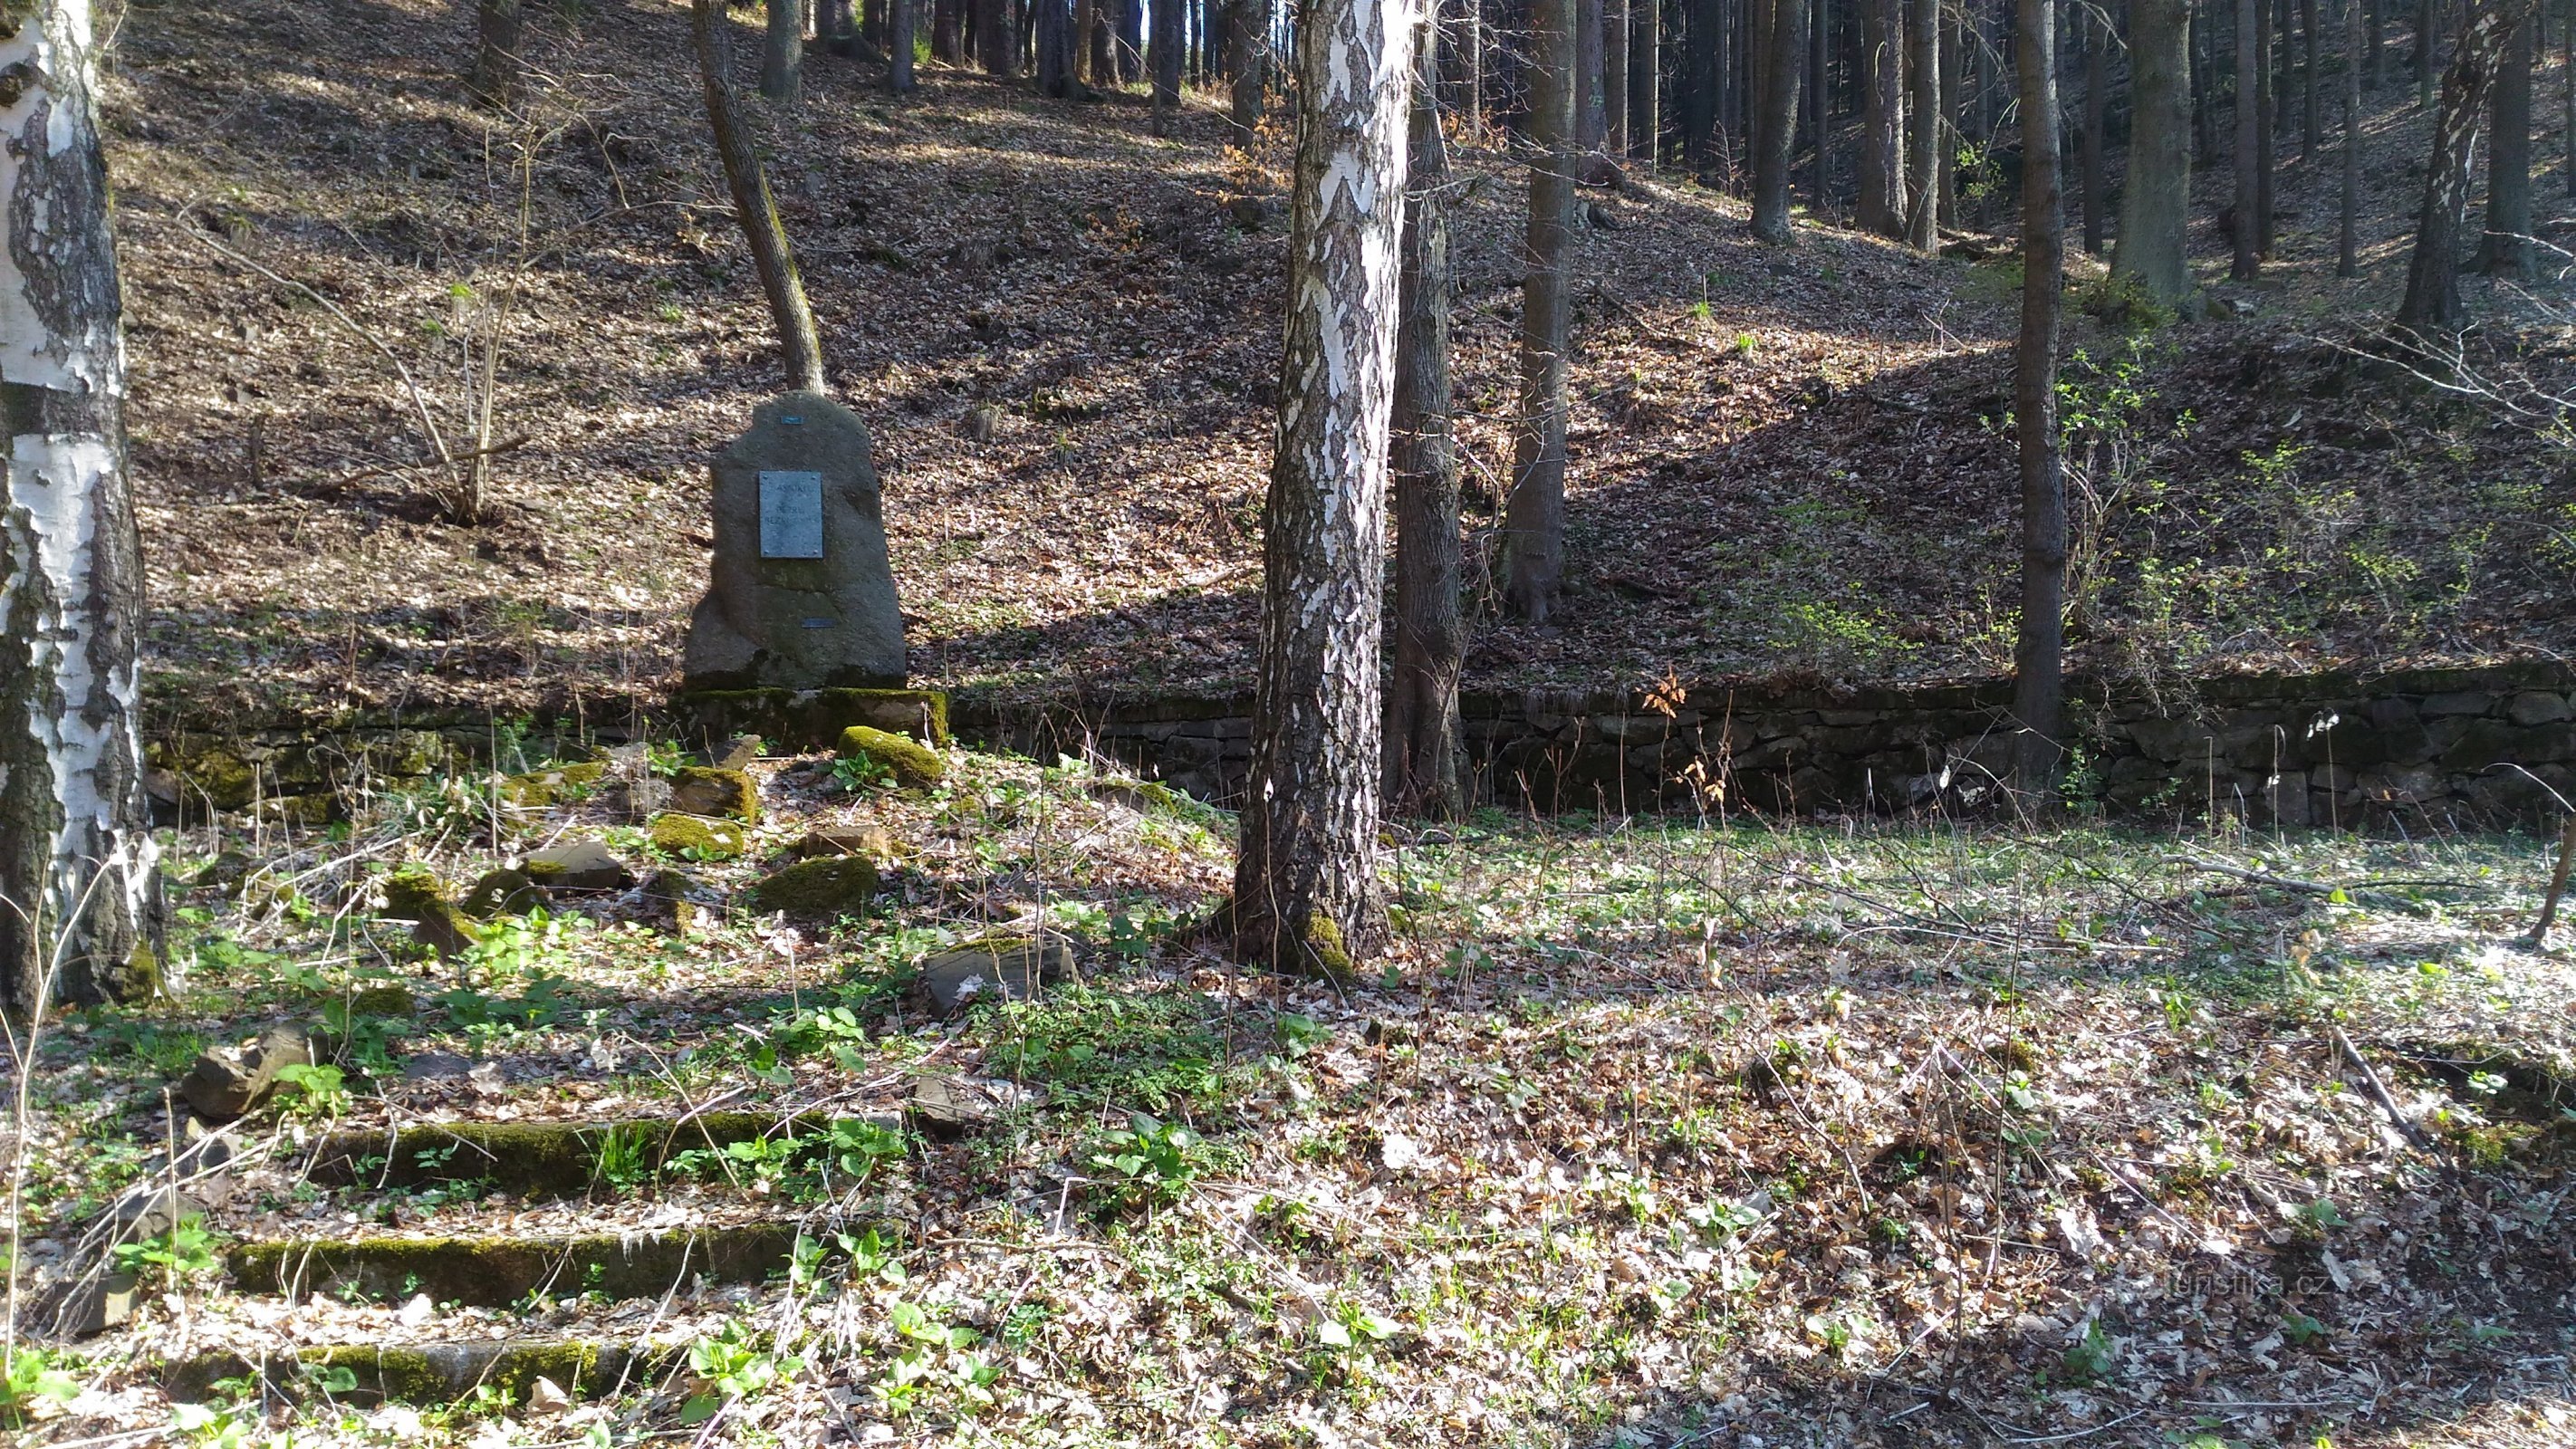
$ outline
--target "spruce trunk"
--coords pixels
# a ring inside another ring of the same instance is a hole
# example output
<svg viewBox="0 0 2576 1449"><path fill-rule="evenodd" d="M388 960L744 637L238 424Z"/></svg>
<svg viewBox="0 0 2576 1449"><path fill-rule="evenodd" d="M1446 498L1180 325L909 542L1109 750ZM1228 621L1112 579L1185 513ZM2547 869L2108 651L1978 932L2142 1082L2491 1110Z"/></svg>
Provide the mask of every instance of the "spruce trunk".
<svg viewBox="0 0 2576 1449"><path fill-rule="evenodd" d="M1562 577L1568 408L1569 260L1574 192L1571 142L1574 125L1572 76L1574 0L1531 0L1530 133L1538 154L1531 163L1520 346L1520 389L1512 484L1505 516L1505 598L1512 611L1532 625L1545 625L1553 609Z"/></svg>
<svg viewBox="0 0 2576 1449"><path fill-rule="evenodd" d="M1906 241L1919 251L1930 252L1937 248L1938 199L1940 175L1940 129L1943 112L1941 101L1940 32L1941 7L1938 0L1908 0L1905 38L1909 76Z"/></svg>
<svg viewBox="0 0 2576 1449"><path fill-rule="evenodd" d="M1754 237L1769 244L1786 242L1790 235L1791 171L1794 157L1801 74L1800 52L1806 26L1801 0L1756 0L1769 8L1769 19L1764 36L1767 43L1763 80L1758 89L1762 110L1754 122L1754 188L1750 225Z"/></svg>
<svg viewBox="0 0 2576 1449"><path fill-rule="evenodd" d="M2063 285L2064 249L2054 23L2056 0L2019 0L2016 50L2023 131L2022 190L2023 292L2016 360L2015 420L2021 489L2021 596L2014 704L2019 729L2018 776L2023 792L2044 797L2055 781L2060 762L2064 590L2067 536L2058 432L2056 350Z"/></svg>

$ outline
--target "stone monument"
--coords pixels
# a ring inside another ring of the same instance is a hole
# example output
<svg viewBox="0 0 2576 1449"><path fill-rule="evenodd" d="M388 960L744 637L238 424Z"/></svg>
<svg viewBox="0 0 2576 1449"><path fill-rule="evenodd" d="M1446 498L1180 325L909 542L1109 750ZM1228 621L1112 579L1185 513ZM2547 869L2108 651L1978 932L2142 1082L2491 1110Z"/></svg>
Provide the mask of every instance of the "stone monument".
<svg viewBox="0 0 2576 1449"><path fill-rule="evenodd" d="M693 612L684 657L684 689L900 687L908 676L904 637L882 521L880 486L870 461L870 436L856 414L821 393L795 392L772 399L757 409L751 428L716 458L712 466L713 559L710 586Z"/></svg>

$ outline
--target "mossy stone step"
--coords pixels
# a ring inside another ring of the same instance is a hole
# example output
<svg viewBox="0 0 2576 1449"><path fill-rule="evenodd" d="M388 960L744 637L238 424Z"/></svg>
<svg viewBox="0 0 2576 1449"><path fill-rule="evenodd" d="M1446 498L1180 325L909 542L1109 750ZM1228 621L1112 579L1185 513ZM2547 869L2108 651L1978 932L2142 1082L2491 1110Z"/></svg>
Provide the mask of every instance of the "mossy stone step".
<svg viewBox="0 0 2576 1449"><path fill-rule="evenodd" d="M528 1121L413 1124L393 1132L361 1131L335 1133L324 1141L310 1170L313 1180L330 1185L414 1187L443 1183L488 1182L497 1189L524 1196L580 1196L596 1182L601 1146L620 1133L644 1174L661 1171L671 1157L693 1149L716 1149L773 1135L797 1119L772 1113L723 1112L684 1117L645 1117L613 1122Z"/></svg>
<svg viewBox="0 0 2576 1449"><path fill-rule="evenodd" d="M176 1402L198 1402L212 1396L215 1384L255 1378L266 1392L297 1400L320 1397L329 1370L345 1370L356 1379L355 1388L331 1390L331 1398L364 1406L391 1401L428 1405L452 1403L487 1385L523 1404L540 1376L575 1396L598 1397L647 1385L678 1362L685 1350L587 1342L526 1339L426 1343L411 1345L342 1345L310 1346L254 1360L230 1351L201 1354L165 1367L162 1384Z"/></svg>
<svg viewBox="0 0 2576 1449"><path fill-rule="evenodd" d="M424 1294L434 1301L493 1307L507 1306L538 1290L567 1297L594 1290L613 1300L659 1296L700 1277L727 1283L757 1283L786 1270L797 1230L793 1223L766 1222L733 1227L620 1234L513 1237L359 1238L267 1241L237 1245L224 1255L230 1285L245 1293L359 1295L387 1302Z"/></svg>

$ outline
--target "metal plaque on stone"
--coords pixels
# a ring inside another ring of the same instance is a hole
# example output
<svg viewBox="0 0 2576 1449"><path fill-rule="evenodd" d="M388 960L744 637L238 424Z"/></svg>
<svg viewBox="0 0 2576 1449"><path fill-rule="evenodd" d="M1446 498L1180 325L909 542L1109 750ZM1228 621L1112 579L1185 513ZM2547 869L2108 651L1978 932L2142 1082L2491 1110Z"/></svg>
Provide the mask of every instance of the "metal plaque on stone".
<svg viewBox="0 0 2576 1449"><path fill-rule="evenodd" d="M819 471L761 470L758 477L761 558L818 559L824 557L821 492L822 476Z"/></svg>

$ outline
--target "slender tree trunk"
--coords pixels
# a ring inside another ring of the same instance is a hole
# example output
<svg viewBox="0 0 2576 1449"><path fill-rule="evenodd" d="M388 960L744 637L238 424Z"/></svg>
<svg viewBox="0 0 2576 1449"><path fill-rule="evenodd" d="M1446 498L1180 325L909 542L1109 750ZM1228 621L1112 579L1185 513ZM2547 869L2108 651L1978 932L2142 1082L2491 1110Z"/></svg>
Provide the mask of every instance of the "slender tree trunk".
<svg viewBox="0 0 2576 1449"><path fill-rule="evenodd" d="M1144 12L1143 0L1121 0L1115 60L1118 79L1122 83L1132 83L1142 76Z"/></svg>
<svg viewBox="0 0 2576 1449"><path fill-rule="evenodd" d="M2367 60L2364 72L2364 85L2374 92L2380 87L2383 77L2384 17L2382 0L2367 0L2366 37ZM2349 0L2350 4L2361 0Z"/></svg>
<svg viewBox="0 0 2576 1449"><path fill-rule="evenodd" d="M1575 0L1576 31L1576 146L1579 153L1596 153L1603 144L1606 128L1606 109L1603 96L1604 40L1603 0Z"/></svg>
<svg viewBox="0 0 2576 1449"><path fill-rule="evenodd" d="M2318 0L2299 0L2301 43L2302 162L2311 163L2321 150L2323 133L2320 93L2320 45ZM2358 0L2344 0L2348 5Z"/></svg>
<svg viewBox="0 0 2576 1449"><path fill-rule="evenodd" d="M2465 326L2466 317L2458 282L2473 151L2479 124L2507 37L2525 7L2516 0L2476 0L2469 20L2455 43L2444 76L2405 297L2395 320L2397 330L2439 350Z"/></svg>
<svg viewBox="0 0 2576 1449"><path fill-rule="evenodd" d="M887 80L888 90L897 95L909 94L917 87L914 73L916 41L915 33L920 0L888 0L890 12L889 62Z"/></svg>
<svg viewBox="0 0 2576 1449"><path fill-rule="evenodd" d="M2358 215L2360 191L2360 155L2364 22L2362 0L2346 0L2345 67L2343 94L2343 121L2337 276L2349 279L2360 274L2358 259Z"/></svg>
<svg viewBox="0 0 2576 1449"><path fill-rule="evenodd" d="M1703 162L1711 157L1722 167L1731 167L1738 101L1740 92L1738 58L1745 48L1740 35L1752 0L1716 0L1707 7L1713 19L1711 47L1710 123L1704 135Z"/></svg>
<svg viewBox="0 0 2576 1449"><path fill-rule="evenodd" d="M962 0L934 0L931 41L933 57L945 64L954 65L961 63L964 53L960 39Z"/></svg>
<svg viewBox="0 0 2576 1449"><path fill-rule="evenodd" d="M521 83L523 31L522 0L477 0L477 55L469 83L473 94L487 104L504 109L516 103Z"/></svg>
<svg viewBox="0 0 2576 1449"><path fill-rule="evenodd" d="M1963 129L1961 125L1967 48L1963 27L1959 20L1945 13L1942 24L1940 136L1938 146L1938 225L1955 228L1962 224L1956 184L1956 160Z"/></svg>
<svg viewBox="0 0 2576 1449"><path fill-rule="evenodd" d="M1252 145L1262 118L1267 75L1267 36L1271 0L1232 0L1229 11L1232 28L1232 49L1235 65L1231 95L1231 115L1237 144L1248 150Z"/></svg>
<svg viewBox="0 0 2576 1449"><path fill-rule="evenodd" d="M1808 62L1809 70L1805 104L1810 115L1813 162L1811 209L1820 220L1829 208L1831 177L1831 70L1832 34L1830 0L1806 0L1809 8Z"/></svg>
<svg viewBox="0 0 2576 1449"><path fill-rule="evenodd" d="M1505 519L1505 599L1513 612L1535 626L1548 622L1562 581L1567 434L1571 225L1574 194L1571 142L1573 129L1574 0L1531 0L1529 137L1539 153L1531 166L1521 329L1520 402L1516 430L1513 478Z"/></svg>
<svg viewBox="0 0 2576 1449"><path fill-rule="evenodd" d="M96 105L96 44L87 0L54 0L14 12L0 51L17 131L0 155L0 209L7 211L7 253L0 263L0 401L7 466L0 484L0 644L12 666L0 672L0 1015L28 1038L51 1001L138 1000L158 988L166 912L142 780L138 678L143 622L144 570L126 454L121 297Z"/></svg>
<svg viewBox="0 0 2576 1449"><path fill-rule="evenodd" d="M1790 235L1791 172L1795 153L1797 104L1800 87L1800 52L1806 29L1801 0L1756 0L1768 8L1769 16L1764 35L1768 48L1759 93L1762 109L1754 124L1754 190L1750 229L1756 239L1770 243L1786 242Z"/></svg>
<svg viewBox="0 0 2576 1449"><path fill-rule="evenodd" d="M1705 167L1720 107L1724 20L1722 0L1685 0L1686 27L1683 38L1683 64L1676 103L1682 153L1687 165Z"/></svg>
<svg viewBox="0 0 2576 1449"><path fill-rule="evenodd" d="M2531 150L2531 124L2535 36L2541 22L2535 7L2509 34L2497 69L2492 102L2493 136L2489 144L2489 176L2485 228L2476 264L2485 273L2511 280L2528 280L2533 275Z"/></svg>
<svg viewBox="0 0 2576 1449"><path fill-rule="evenodd" d="M1265 592L1248 795L1242 813L1233 912L1238 957L1284 969L1343 975L1381 944L1386 908L1376 868L1383 719L1379 685L1385 506L1406 173L1406 124L1420 9L1402 0L1306 0L1297 27L1299 127L1289 255L1288 306L1273 473L1265 515Z"/></svg>
<svg viewBox="0 0 2576 1449"><path fill-rule="evenodd" d="M2564 121L2565 186L2569 196L2576 197L2576 3L2570 3L2563 33L2561 69Z"/></svg>
<svg viewBox="0 0 2576 1449"><path fill-rule="evenodd" d="M1862 46L1860 84L1862 105L1861 147L1856 192L1855 223L1860 230L1895 238L1905 233L1903 162L1903 91L1900 0L1861 0Z"/></svg>
<svg viewBox="0 0 2576 1449"><path fill-rule="evenodd" d="M2438 65L2440 18L2439 0L2418 0L2415 41L2412 56L2417 86L2417 105L2419 109L2430 109L2434 97L2434 79Z"/></svg>
<svg viewBox="0 0 2576 1449"><path fill-rule="evenodd" d="M1071 49L1068 33L1070 21L1065 8L1065 0L1032 0L1031 15L1034 78L1039 94L1053 98L1063 98L1071 94Z"/></svg>
<svg viewBox="0 0 2576 1449"><path fill-rule="evenodd" d="M1651 168L1659 161L1661 124L1660 87L1662 35L1662 0L1632 0L1631 24L1632 52L1629 64L1629 156Z"/></svg>
<svg viewBox="0 0 2576 1449"><path fill-rule="evenodd" d="M1094 13L1087 41L1088 77L1091 85L1100 90L1114 89L1119 83L1115 53L1115 0L1092 0Z"/></svg>
<svg viewBox="0 0 2576 1449"><path fill-rule="evenodd" d="M2239 281L2250 280L2258 274L2260 254L2258 223L2262 153L2258 28L2257 13L2269 0L2236 0L2235 125L2233 211L2230 229L2233 249L2231 276Z"/></svg>
<svg viewBox="0 0 2576 1449"><path fill-rule="evenodd" d="M759 91L765 98L781 104L795 104L801 97L801 72L804 44L805 0L765 0L766 32Z"/></svg>
<svg viewBox="0 0 2576 1449"><path fill-rule="evenodd" d="M2114 275L2135 278L2151 296L2169 305L2181 302L2192 290L2186 247L2191 188L2190 105L2188 87L2192 0L2132 0L2130 11L2131 85L2131 141L2113 260Z"/></svg>
<svg viewBox="0 0 2576 1449"><path fill-rule="evenodd" d="M2195 159L2198 164L2214 166L2220 159L2220 145L2216 126L2218 75L2214 32L2217 9L2211 3L2211 21L2205 22L2196 15L2192 24L2193 110ZM2195 11L2205 0L2192 0Z"/></svg>
<svg viewBox="0 0 2576 1449"><path fill-rule="evenodd" d="M1096 40L1100 29L1098 0L1076 0L1074 48L1077 77L1087 84L1096 86L1105 84L1094 62Z"/></svg>
<svg viewBox="0 0 2576 1449"><path fill-rule="evenodd" d="M1176 123L1181 80L1183 43L1181 12L1177 0L1154 0L1150 13L1151 38L1149 59L1152 71L1150 129L1155 136L1168 136Z"/></svg>
<svg viewBox="0 0 2576 1449"><path fill-rule="evenodd" d="M850 0L823 0L816 23L816 37L831 55L846 57L856 53L859 38Z"/></svg>
<svg viewBox="0 0 2576 1449"><path fill-rule="evenodd" d="M1918 251L1936 251L1942 118L1940 50L1940 0L1908 0L1906 36L1909 91L1906 241Z"/></svg>
<svg viewBox="0 0 2576 1449"><path fill-rule="evenodd" d="M2020 724L2018 781L2025 792L2045 795L2055 783L2060 761L2064 588L2067 534L2059 450L2056 357L2064 263L2055 36L2055 0L2018 0L2017 58L2023 131L2022 190L2023 294L2016 362L2015 424L2021 483L2021 609L2016 654L2015 713Z"/></svg>
<svg viewBox="0 0 2576 1449"><path fill-rule="evenodd" d="M1449 174L1437 103L1436 72L1426 60L1414 94L1409 140L1411 178L1401 257L1401 296L1390 442L1397 536L1396 627L1387 711L1385 793L1391 812L1453 820L1465 809L1458 768L1461 749L1458 698L1466 638L1460 606L1459 479L1452 446L1449 350L1451 284L1443 193Z"/></svg>
<svg viewBox="0 0 2576 1449"><path fill-rule="evenodd" d="M1631 49L1629 0L1603 0L1603 108L1605 117L1603 151L1615 159L1627 155L1629 126L1629 91L1628 72Z"/></svg>
<svg viewBox="0 0 2576 1449"><path fill-rule="evenodd" d="M2275 67L2274 0L2257 0L2257 182L2255 227L2258 254L2268 260L2274 255L2278 119Z"/></svg>
<svg viewBox="0 0 2576 1449"><path fill-rule="evenodd" d="M2102 12L2089 10L2079 12L2082 18L2085 93L2081 158L2081 192L2083 243L2086 253L2097 256L2104 250L2106 210L2103 134L2107 117L2109 34Z"/></svg>
<svg viewBox="0 0 2576 1449"><path fill-rule="evenodd" d="M790 389L821 393L827 391L819 333L760 162L732 88L730 27L723 0L692 0L693 37L710 124L737 214L780 334Z"/></svg>

